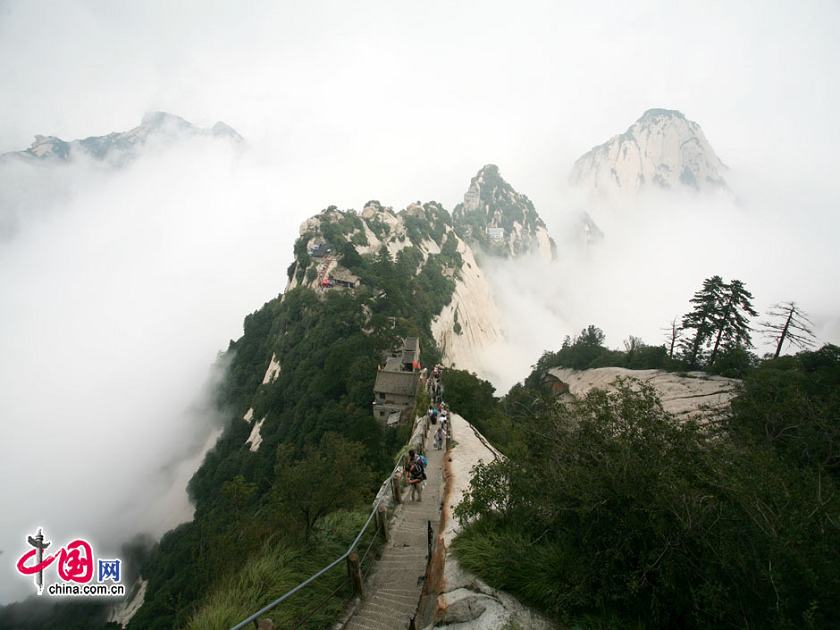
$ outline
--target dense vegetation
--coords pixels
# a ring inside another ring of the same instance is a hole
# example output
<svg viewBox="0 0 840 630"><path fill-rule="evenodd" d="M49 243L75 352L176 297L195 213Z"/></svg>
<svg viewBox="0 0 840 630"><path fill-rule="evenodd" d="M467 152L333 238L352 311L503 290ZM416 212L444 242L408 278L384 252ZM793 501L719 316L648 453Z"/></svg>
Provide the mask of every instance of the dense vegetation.
<svg viewBox="0 0 840 630"><path fill-rule="evenodd" d="M120 630L119 624L106 622L107 616L105 608L98 600L85 602L61 600L46 600L42 597L33 596L23 601L0 607L0 627L4 630L31 630L35 628L60 628L64 630L89 630L93 628L105 630Z"/></svg>
<svg viewBox="0 0 840 630"><path fill-rule="evenodd" d="M537 362L535 372L530 375L530 383L534 386L534 379L543 377L550 368L562 367L580 370L602 367L623 367L631 369L683 369L685 364L669 358L665 346L652 346L645 344L640 338L632 337L625 343L625 350L614 350L604 346L605 334L600 328L590 325L573 338L566 335L560 350L555 352L546 351Z"/></svg>
<svg viewBox="0 0 840 630"><path fill-rule="evenodd" d="M454 545L462 562L494 586L509 590L555 619L588 627L829 627L840 615L840 538L837 442L840 432L840 348L825 345L821 350L765 361L747 373L742 393L732 402L733 415L722 425L679 424L663 410L652 390L638 383L625 383L615 393L592 392L583 400L559 404L550 400L537 377L514 389L504 401L484 400L489 429L514 427L504 448L510 459L476 469L472 490L455 513L468 525Z"/></svg>
<svg viewBox="0 0 840 630"><path fill-rule="evenodd" d="M492 444L507 454L523 439L518 432L515 418L520 416L512 410L508 412L507 406L517 406L515 390L522 388L516 388L506 397L500 401L495 395L495 389L492 384L467 371L447 368L444 373L445 397L448 405L459 414L470 421L474 425L489 439ZM530 393L543 396L538 389Z"/></svg>

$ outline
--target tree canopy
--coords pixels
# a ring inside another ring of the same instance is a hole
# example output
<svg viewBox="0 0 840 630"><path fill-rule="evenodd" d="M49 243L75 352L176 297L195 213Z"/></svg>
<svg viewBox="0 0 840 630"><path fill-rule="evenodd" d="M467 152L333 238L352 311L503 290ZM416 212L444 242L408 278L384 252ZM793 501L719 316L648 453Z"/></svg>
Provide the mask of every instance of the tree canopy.
<svg viewBox="0 0 840 630"><path fill-rule="evenodd" d="M506 589L565 624L587 627L826 627L840 615L840 524L837 520L840 498L827 453L833 452L835 437L820 420L810 421L807 407L826 404L825 418L836 417L836 374L840 361L835 348L797 358L802 379L772 403L764 379L779 367L760 367L752 372L723 433L691 422L680 423L664 411L654 392L642 383L626 381L613 393L594 390L584 400L533 406L531 416L519 418L524 448L506 460L475 468L472 487L455 513L468 526L454 543L461 562L496 588ZM777 404L800 424L796 436L778 435L768 441L759 438L765 421Z"/></svg>

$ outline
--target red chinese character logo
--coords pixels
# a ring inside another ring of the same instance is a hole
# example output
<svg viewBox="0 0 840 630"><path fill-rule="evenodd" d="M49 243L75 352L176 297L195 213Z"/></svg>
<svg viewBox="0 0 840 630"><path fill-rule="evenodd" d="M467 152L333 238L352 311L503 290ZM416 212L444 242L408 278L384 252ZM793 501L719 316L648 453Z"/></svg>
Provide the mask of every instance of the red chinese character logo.
<svg viewBox="0 0 840 630"><path fill-rule="evenodd" d="M26 566L27 561L37 554L38 549L32 549L21 557L18 561L16 567L19 572L24 575L31 575L39 573L49 566L54 561L56 557L55 555L48 556L39 562L38 560L33 564L29 566Z"/></svg>
<svg viewBox="0 0 840 630"><path fill-rule="evenodd" d="M44 570L57 560L56 564L58 575L64 582L89 583L93 578L94 559L91 545L83 539L74 540L61 549L55 554L44 557L44 551L52 544L44 539L43 529L39 529L35 536L27 536L27 542L34 548L22 555L16 563L17 571L24 575L34 575L38 594L41 595L44 589ZM116 572L110 574L114 581L119 581L119 569L117 565ZM118 564L119 560L113 561Z"/></svg>
<svg viewBox="0 0 840 630"><path fill-rule="evenodd" d="M93 578L93 556L91 546L85 541L80 538L71 542L59 551L57 568L59 577L65 581L72 581L80 583L87 583Z"/></svg>

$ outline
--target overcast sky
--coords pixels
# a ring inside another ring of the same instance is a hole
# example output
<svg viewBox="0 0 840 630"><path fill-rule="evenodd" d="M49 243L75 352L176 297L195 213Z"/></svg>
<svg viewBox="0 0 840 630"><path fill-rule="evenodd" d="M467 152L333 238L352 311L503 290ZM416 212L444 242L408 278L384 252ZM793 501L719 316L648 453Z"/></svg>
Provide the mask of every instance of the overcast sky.
<svg viewBox="0 0 840 630"><path fill-rule="evenodd" d="M35 133L73 139L133 128L148 110L168 110L204 127L222 119L247 138L246 152L196 142L148 157L115 175L74 165L47 182L60 193L39 195L19 234L0 248L0 604L31 592L31 583L14 575L6 559L19 555L25 535L43 524L59 542L86 533L107 548L138 529L159 533L190 514L180 488L197 462L179 463L199 451L222 419L207 411L202 390L217 352L240 334L242 317L282 290L298 224L329 204L358 209L371 198L400 209L413 200L438 200L451 210L483 163L495 163L517 190L529 195L553 231L580 208L565 188L573 159L625 129L649 107L675 108L699 123L729 172L742 206L687 204L677 213L659 204L643 216L604 217L608 245L590 265L561 257L562 268L499 272L493 279L497 292L516 284L521 291L501 299L510 319L531 318L531 324L493 359L512 368L497 383L521 379L538 354L588 322L601 324L614 347L630 332L655 343L659 327L681 311L703 277L716 273L745 280L762 308L779 299L798 299L818 315L826 338L838 342L838 164L840 93L840 5L834 1L677 3L630 2L363 2L48 2L0 0L0 153L28 147ZM0 178L0 200L26 194L28 182ZM682 238L693 232L695 250Z"/></svg>
<svg viewBox="0 0 840 630"><path fill-rule="evenodd" d="M276 2L199 2L0 2L0 151L26 147L35 133L73 138L131 128L146 110L163 109L202 124L223 119L252 140L307 168L319 168L325 178L322 196L313 193L313 204L359 205L359 197L383 196L400 206L416 197L436 197L451 205L463 191L465 179L483 163L495 162L528 194L547 203L575 157L624 129L648 107L676 108L700 123L722 159L731 166L803 173L817 180L829 176L840 134L834 115L840 108L840 83L836 79L840 48L836 35L840 6L836 1L779 2L707 2L702 5L666 2L439 2L405 3Z"/></svg>

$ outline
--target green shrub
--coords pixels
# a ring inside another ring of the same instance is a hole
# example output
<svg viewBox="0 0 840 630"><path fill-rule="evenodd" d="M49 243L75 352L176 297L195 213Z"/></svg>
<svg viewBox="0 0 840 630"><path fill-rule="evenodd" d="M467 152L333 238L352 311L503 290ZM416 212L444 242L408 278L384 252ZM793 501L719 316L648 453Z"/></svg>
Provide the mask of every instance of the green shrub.
<svg viewBox="0 0 840 630"><path fill-rule="evenodd" d="M694 423L678 423L663 410L653 390L642 383L622 382L615 393L593 391L582 401L540 408L526 423L527 447L509 462L478 467L470 491L456 513L470 524L454 544L462 563L496 587L505 588L564 623L653 627L821 627L840 616L840 530L836 517L840 507L838 487L817 468L791 466L766 446L736 442L723 435L710 435Z"/></svg>

